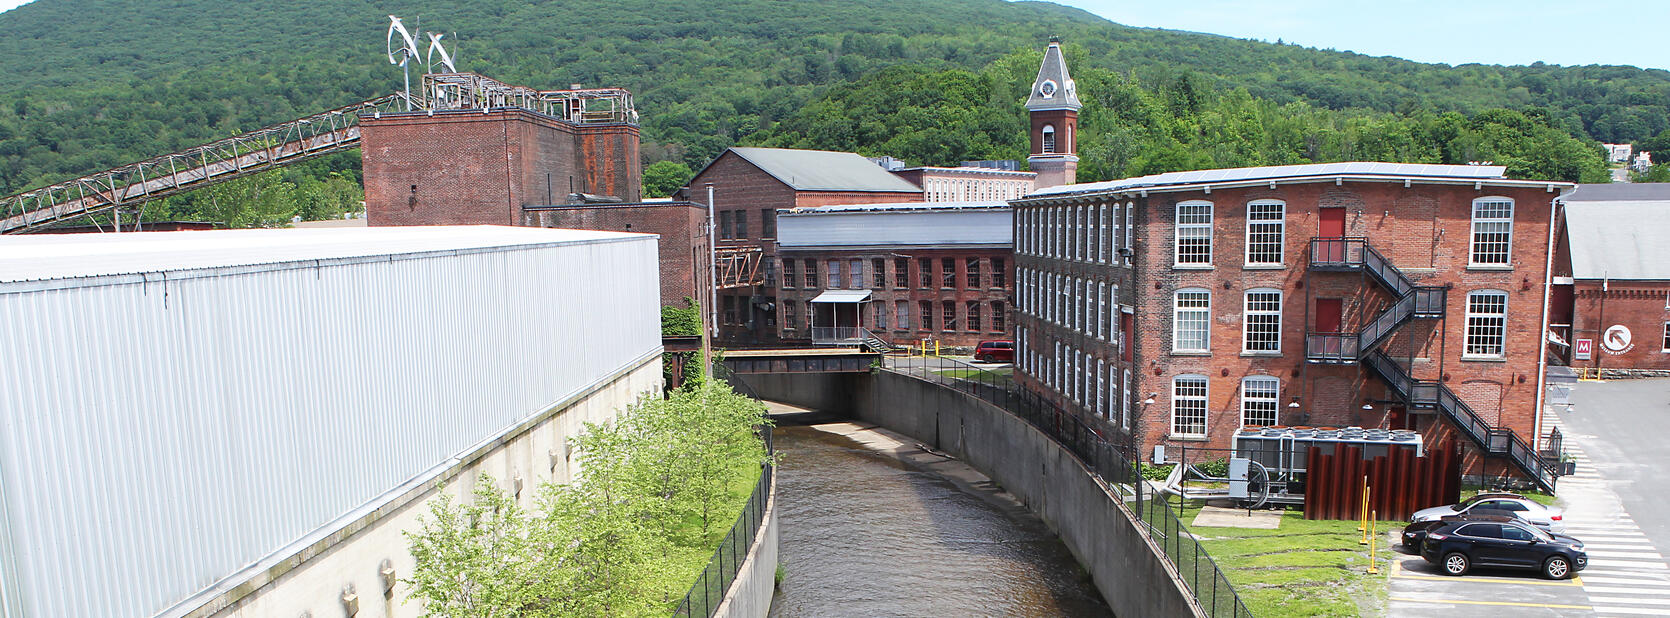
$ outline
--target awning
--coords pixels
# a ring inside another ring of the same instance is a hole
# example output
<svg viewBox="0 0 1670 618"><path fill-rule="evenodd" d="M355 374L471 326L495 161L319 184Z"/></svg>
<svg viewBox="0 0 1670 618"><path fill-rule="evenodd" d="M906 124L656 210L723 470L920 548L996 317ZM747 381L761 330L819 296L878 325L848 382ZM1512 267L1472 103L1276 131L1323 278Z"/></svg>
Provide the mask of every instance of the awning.
<svg viewBox="0 0 1670 618"><path fill-rule="evenodd" d="M868 290L827 290L808 302L815 303L857 303L869 301L872 293Z"/></svg>

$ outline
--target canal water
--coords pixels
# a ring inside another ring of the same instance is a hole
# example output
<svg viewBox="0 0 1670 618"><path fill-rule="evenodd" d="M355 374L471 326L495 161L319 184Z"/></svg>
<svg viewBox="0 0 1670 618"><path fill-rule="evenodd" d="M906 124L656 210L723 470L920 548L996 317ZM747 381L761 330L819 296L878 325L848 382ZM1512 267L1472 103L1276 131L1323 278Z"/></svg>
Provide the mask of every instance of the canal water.
<svg viewBox="0 0 1670 618"><path fill-rule="evenodd" d="M1063 544L1035 516L976 487L961 487L943 476L864 446L849 438L807 427L778 427L774 443L782 458L777 478L783 579L770 613L772 617L843 616L1112 616L1111 612Z"/></svg>

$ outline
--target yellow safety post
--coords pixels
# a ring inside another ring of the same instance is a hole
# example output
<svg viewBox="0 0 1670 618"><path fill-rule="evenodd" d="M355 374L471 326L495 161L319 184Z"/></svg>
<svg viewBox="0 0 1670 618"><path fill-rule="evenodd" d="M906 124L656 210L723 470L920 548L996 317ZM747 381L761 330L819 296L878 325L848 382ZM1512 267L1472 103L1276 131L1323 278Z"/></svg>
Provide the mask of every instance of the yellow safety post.
<svg viewBox="0 0 1670 618"><path fill-rule="evenodd" d="M934 356L939 358L940 354L940 342L936 339L934 342Z"/></svg>
<svg viewBox="0 0 1670 618"><path fill-rule="evenodd" d="M1369 508L1370 499L1369 498L1371 488L1367 486L1366 476L1365 479L1362 511L1363 515L1363 525L1359 528L1364 532L1360 544L1368 545L1371 533L1370 528L1370 523L1371 512Z"/></svg>
<svg viewBox="0 0 1670 618"><path fill-rule="evenodd" d="M1370 574L1378 574L1378 570L1376 562L1377 547L1379 543L1375 530L1375 525L1377 522L1377 510L1371 510L1370 515L1370 536L1375 538L1375 542L1370 544L1370 560L1367 572Z"/></svg>

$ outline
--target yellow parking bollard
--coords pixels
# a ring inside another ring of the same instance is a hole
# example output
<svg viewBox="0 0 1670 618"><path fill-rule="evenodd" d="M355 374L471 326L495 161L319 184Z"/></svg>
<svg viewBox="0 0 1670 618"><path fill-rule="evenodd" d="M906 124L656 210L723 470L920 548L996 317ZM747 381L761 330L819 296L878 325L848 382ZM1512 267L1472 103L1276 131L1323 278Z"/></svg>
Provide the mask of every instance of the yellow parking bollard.
<svg viewBox="0 0 1670 618"><path fill-rule="evenodd" d="M1363 534L1360 544L1368 545L1371 534L1370 528L1371 512L1369 509L1371 488L1366 485L1366 476L1363 495L1362 514L1363 518L1360 528Z"/></svg>
<svg viewBox="0 0 1670 618"><path fill-rule="evenodd" d="M1369 524L1371 537L1376 537L1375 542L1370 544L1370 560L1367 572L1370 574L1376 574L1379 572L1377 567L1376 560L1377 548L1379 541L1374 531L1377 518L1377 510L1372 510L1370 516Z"/></svg>

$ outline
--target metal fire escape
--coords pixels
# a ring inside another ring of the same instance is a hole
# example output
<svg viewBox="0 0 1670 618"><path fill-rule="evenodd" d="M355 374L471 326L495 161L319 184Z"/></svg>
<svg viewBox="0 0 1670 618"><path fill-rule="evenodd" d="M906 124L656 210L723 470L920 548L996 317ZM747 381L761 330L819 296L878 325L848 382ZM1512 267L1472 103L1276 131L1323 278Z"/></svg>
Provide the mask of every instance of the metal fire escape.
<svg viewBox="0 0 1670 618"><path fill-rule="evenodd" d="M582 89L543 91L505 84L473 73L435 73L424 75L422 93L414 94L409 109L404 94L389 95L274 125L251 132L0 199L0 234L29 232L74 219L142 205L146 202L359 146L361 120L387 114L449 114L482 113L497 109L520 108L575 124L638 123L631 93L620 89Z"/></svg>
<svg viewBox="0 0 1670 618"><path fill-rule="evenodd" d="M1512 429L1492 427L1442 382L1416 379L1381 348L1400 327L1416 319L1438 319L1444 317L1447 298L1444 287L1418 286L1368 243L1366 238L1314 238L1311 242L1309 267L1315 271L1361 272L1395 298L1393 303L1374 317L1359 331L1348 333L1306 332L1306 357L1308 362L1322 364L1361 364L1388 386L1392 393L1409 408L1435 409L1479 449L1490 456L1503 457L1544 490L1553 492L1557 480L1556 471L1545 463Z"/></svg>

